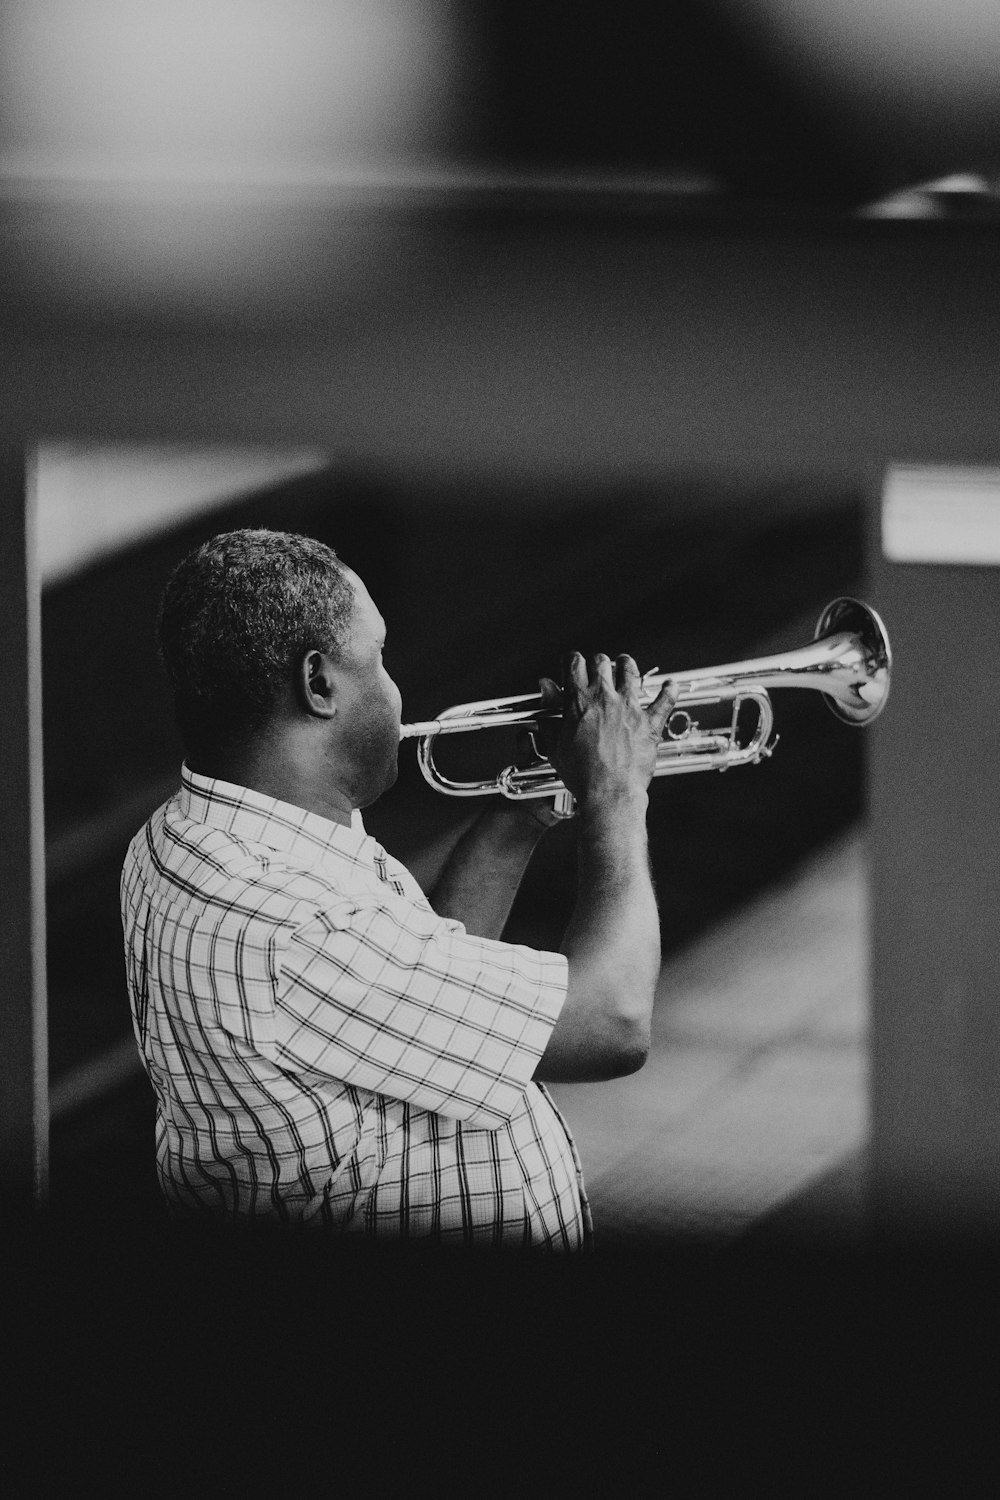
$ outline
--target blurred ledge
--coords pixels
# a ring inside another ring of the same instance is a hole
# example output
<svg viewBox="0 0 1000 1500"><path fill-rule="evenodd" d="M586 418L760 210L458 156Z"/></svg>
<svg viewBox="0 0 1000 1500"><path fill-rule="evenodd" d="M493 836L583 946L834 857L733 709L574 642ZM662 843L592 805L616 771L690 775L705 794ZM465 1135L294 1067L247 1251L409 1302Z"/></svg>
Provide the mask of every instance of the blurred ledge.
<svg viewBox="0 0 1000 1500"><path fill-rule="evenodd" d="M673 208L696 202L699 208L729 198L721 181L705 173L522 171L496 166L439 163L416 167L354 169L293 166L253 169L225 164L195 168L143 163L113 165L97 160L0 155L0 202L75 202L89 198L134 200L209 195L214 202L219 195L236 199L287 198L336 207L381 208L439 206L483 202L570 205L580 202L617 208L627 205Z"/></svg>
<svg viewBox="0 0 1000 1500"><path fill-rule="evenodd" d="M996 205L996 188L970 174L900 188L876 202L794 192L779 179L750 193L707 171L642 172L630 171L519 170L499 164L462 162L361 169L289 166L253 169L222 163L197 167L143 162L113 164L97 159L0 154L0 207L16 226L18 210L114 207L140 212L165 207L191 206L210 216L263 209L312 211L321 216L480 217L658 220L679 225L738 227L840 226L870 238L897 236L916 220L921 235L942 228L995 229L997 214L984 213L984 205Z"/></svg>

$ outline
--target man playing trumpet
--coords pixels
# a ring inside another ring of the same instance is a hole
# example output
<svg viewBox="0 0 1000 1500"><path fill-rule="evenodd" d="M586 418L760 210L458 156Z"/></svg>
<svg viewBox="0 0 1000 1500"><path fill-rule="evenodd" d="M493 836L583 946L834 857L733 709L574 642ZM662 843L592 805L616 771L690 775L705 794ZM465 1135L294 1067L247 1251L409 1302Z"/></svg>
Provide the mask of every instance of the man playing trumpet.
<svg viewBox="0 0 1000 1500"><path fill-rule="evenodd" d="M542 680L543 704L561 714L546 728L544 750L578 803L579 893L559 954L503 943L500 935L531 853L552 818L540 803L494 799L460 839L430 895L364 831L361 813L396 781L402 699L383 661L385 623L361 580L327 547L306 537L260 530L219 535L186 558L167 582L158 633L186 752L180 791L138 832L127 853L121 886L128 983L136 1038L156 1095L156 1167L167 1203L181 1219L303 1225L374 1237L575 1250L590 1238L589 1214L577 1152L544 1082L610 1078L633 1072L645 1062L659 961L659 926L646 842L647 788L675 693L668 682L648 708L640 704L638 669L631 657L566 658L563 688Z"/></svg>

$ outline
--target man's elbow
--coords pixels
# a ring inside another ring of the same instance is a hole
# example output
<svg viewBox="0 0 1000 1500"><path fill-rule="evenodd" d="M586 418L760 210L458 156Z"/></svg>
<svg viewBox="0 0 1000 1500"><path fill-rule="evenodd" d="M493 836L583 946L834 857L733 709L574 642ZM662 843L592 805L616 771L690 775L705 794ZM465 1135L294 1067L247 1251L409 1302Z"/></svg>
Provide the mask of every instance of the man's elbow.
<svg viewBox="0 0 1000 1500"><path fill-rule="evenodd" d="M608 1081L635 1073L645 1064L650 1050L649 1026L620 1018L609 1025L606 1017L601 1028L590 1028L581 1036L567 1037L565 1033L554 1033L533 1075L538 1082L591 1082Z"/></svg>
<svg viewBox="0 0 1000 1500"><path fill-rule="evenodd" d="M593 1061L596 1066L596 1076L604 1080L609 1080L633 1074L640 1070L647 1060L650 1049L650 1028L649 1021L626 1015L617 1015L607 1020L599 1040L594 1040Z"/></svg>
<svg viewBox="0 0 1000 1500"><path fill-rule="evenodd" d="M640 1023L629 1021L621 1024L617 1030L609 1059L615 1070L609 1077L622 1077L636 1073L642 1068L648 1059L651 1043L650 1029L648 1023Z"/></svg>
<svg viewBox="0 0 1000 1500"><path fill-rule="evenodd" d="M655 995L655 984L642 975L615 973L612 982L593 992L594 1000L592 1013L596 1021L592 1035L596 1051L603 1053L604 1077L608 1079L630 1075L640 1070L647 1061L651 1046L651 1026Z"/></svg>

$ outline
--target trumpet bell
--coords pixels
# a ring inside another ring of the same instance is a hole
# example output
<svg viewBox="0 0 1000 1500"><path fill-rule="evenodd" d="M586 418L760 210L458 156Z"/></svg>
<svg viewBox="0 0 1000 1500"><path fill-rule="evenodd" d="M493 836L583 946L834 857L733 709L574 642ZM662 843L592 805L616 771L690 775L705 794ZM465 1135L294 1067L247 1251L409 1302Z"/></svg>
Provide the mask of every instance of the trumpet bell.
<svg viewBox="0 0 1000 1500"><path fill-rule="evenodd" d="M853 643L838 655L838 666L850 668L850 678L833 689L821 691L831 711L846 724L865 725L874 720L883 709L888 697L891 679L892 657L888 634L878 612L854 598L842 597L831 602L823 611L816 626L815 640L839 641L842 634L853 637Z"/></svg>

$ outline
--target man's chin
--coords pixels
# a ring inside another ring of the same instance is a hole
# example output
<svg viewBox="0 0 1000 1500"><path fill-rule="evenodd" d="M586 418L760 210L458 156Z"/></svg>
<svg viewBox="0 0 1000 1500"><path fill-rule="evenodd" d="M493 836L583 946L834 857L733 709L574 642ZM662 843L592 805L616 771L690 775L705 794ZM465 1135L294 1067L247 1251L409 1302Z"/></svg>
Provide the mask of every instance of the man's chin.
<svg viewBox="0 0 1000 1500"><path fill-rule="evenodd" d="M399 771L397 762L393 762L387 769L379 788L371 793L364 802L359 804L362 809L372 806L380 797L394 785L398 779Z"/></svg>

